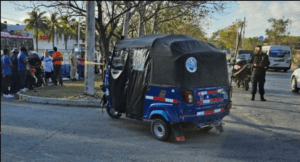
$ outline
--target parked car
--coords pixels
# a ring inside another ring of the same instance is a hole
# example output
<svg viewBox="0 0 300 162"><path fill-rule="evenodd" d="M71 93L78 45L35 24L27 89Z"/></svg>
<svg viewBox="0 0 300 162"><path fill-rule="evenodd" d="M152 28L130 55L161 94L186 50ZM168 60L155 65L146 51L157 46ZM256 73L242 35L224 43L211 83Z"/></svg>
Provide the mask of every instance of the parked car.
<svg viewBox="0 0 300 162"><path fill-rule="evenodd" d="M292 73L291 78L291 90L294 92L299 92L300 88L300 64L297 69Z"/></svg>

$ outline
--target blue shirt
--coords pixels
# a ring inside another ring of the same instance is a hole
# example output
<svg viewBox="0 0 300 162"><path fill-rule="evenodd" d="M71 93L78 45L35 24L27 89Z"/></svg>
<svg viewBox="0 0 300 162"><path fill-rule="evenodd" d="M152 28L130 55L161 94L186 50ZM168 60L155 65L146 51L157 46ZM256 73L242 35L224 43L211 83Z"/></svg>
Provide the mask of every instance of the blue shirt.
<svg viewBox="0 0 300 162"><path fill-rule="evenodd" d="M3 66L2 73L4 75L8 75L12 74L12 70L10 64L12 63L9 57L5 55L1 57L1 65Z"/></svg>
<svg viewBox="0 0 300 162"><path fill-rule="evenodd" d="M21 71L25 71L26 69L26 63L23 62L23 60L26 60L26 56L22 53L19 53L17 57L18 59L18 70Z"/></svg>

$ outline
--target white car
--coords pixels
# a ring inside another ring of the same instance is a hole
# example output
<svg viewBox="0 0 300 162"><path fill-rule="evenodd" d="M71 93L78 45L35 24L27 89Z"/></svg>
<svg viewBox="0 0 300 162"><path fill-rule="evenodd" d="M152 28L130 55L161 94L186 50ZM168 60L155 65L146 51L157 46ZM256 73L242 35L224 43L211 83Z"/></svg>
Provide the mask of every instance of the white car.
<svg viewBox="0 0 300 162"><path fill-rule="evenodd" d="M293 73L291 77L291 90L294 92L299 92L300 88L300 64L298 67Z"/></svg>

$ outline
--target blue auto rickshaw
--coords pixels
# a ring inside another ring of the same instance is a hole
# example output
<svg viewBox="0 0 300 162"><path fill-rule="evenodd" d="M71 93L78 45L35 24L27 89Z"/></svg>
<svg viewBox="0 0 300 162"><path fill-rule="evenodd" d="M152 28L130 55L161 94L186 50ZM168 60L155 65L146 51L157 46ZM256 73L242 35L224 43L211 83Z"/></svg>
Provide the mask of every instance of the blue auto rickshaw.
<svg viewBox="0 0 300 162"><path fill-rule="evenodd" d="M151 131L154 137L159 140L164 141L170 137L172 133L177 141L184 141L185 139L181 131L181 127L187 127L192 126L204 131L208 131L215 127L218 132L223 132L222 119L229 114L231 106L231 94L232 90L229 84L229 80L226 56L224 53L212 45L192 37L184 35L169 35L159 34L119 40L116 44L111 58L107 65L104 84L101 89L105 93L104 98L107 102L107 113L112 118L118 119L123 113L128 118L140 120L153 120L151 124Z"/></svg>

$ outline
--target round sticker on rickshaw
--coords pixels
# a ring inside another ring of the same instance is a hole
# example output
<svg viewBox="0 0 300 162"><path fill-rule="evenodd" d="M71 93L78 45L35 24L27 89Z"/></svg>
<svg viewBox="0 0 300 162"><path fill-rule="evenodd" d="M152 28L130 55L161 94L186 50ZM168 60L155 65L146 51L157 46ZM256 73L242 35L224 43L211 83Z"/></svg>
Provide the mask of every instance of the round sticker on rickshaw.
<svg viewBox="0 0 300 162"><path fill-rule="evenodd" d="M189 72L194 73L197 69L197 62L195 58L193 57L189 57L186 62L186 67Z"/></svg>

